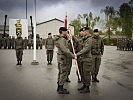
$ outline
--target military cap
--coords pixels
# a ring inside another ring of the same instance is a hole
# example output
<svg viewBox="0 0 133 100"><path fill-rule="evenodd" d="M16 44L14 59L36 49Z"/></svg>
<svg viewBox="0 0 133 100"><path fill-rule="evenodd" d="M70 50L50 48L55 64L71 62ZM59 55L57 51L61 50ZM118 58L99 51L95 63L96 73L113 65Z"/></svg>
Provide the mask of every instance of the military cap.
<svg viewBox="0 0 133 100"><path fill-rule="evenodd" d="M91 30L90 29L89 27L85 27L84 26L83 31L87 30Z"/></svg>
<svg viewBox="0 0 133 100"><path fill-rule="evenodd" d="M60 27L59 29L59 33L62 33L62 31L66 31L68 30L64 27Z"/></svg>
<svg viewBox="0 0 133 100"><path fill-rule="evenodd" d="M59 30L62 31L66 31L68 30L64 27L60 27Z"/></svg>
<svg viewBox="0 0 133 100"><path fill-rule="evenodd" d="M48 35L51 35L51 33L48 33Z"/></svg>
<svg viewBox="0 0 133 100"><path fill-rule="evenodd" d="M94 29L93 33L94 32L98 32L98 29Z"/></svg>

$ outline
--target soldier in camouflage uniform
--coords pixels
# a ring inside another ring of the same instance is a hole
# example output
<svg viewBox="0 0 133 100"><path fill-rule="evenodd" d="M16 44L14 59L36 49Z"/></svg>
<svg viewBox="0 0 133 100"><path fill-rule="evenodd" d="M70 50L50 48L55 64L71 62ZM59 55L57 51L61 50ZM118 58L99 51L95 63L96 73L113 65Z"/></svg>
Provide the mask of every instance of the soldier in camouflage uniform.
<svg viewBox="0 0 133 100"><path fill-rule="evenodd" d="M58 76L58 80L57 84L58 82L57 92L60 94L69 94L69 91L68 90L63 88L64 85L66 81L67 77L68 70L67 66L68 68L67 64L67 60L69 57L73 57L73 58L75 57L73 53L71 52L70 51L68 47L67 35L67 29L64 27L60 27L59 30L60 35L58 35L54 36L55 43L57 47L58 51L57 56L58 67L59 71Z"/></svg>
<svg viewBox="0 0 133 100"><path fill-rule="evenodd" d="M16 55L17 61L17 65L23 65L21 64L22 60L23 52L24 46L24 42L22 36L21 38L22 30L22 29L20 21L17 21L16 25L15 23L16 28L16 32L17 38L15 40L15 45Z"/></svg>
<svg viewBox="0 0 133 100"><path fill-rule="evenodd" d="M92 46L92 39L89 33L89 28L88 27L84 27L83 30L82 37L83 35L83 49L79 51L76 55L78 56L76 57L82 57L80 58L81 60L83 68L82 71L83 77L82 75L83 79L81 80L83 80L83 84L81 88L79 88L77 89L81 92L79 93L89 93L90 92L89 85L90 87L91 76L92 62L91 48Z"/></svg>
<svg viewBox="0 0 133 100"><path fill-rule="evenodd" d="M0 50L2 47L2 34L0 34Z"/></svg>
<svg viewBox="0 0 133 100"><path fill-rule="evenodd" d="M11 49L11 36L8 36L7 41L8 50L9 49Z"/></svg>
<svg viewBox="0 0 133 100"><path fill-rule="evenodd" d="M39 43L40 49L42 49L43 45L43 40L44 39L40 38L40 45Z"/></svg>
<svg viewBox="0 0 133 100"><path fill-rule="evenodd" d="M28 44L28 40L27 37L25 37L24 42L24 49L27 49Z"/></svg>
<svg viewBox="0 0 133 100"><path fill-rule="evenodd" d="M101 57L103 54L104 49L104 45L103 41L99 35L98 29L95 29L92 37L92 49L91 47L92 51L91 49L92 57L92 73L91 71L92 77L92 82L99 82L99 79L98 81L97 77L99 70L101 62Z"/></svg>
<svg viewBox="0 0 133 100"><path fill-rule="evenodd" d="M45 42L45 45L47 57L48 66L50 64L52 64L53 57L54 49L54 41L52 37L51 33L48 33L48 37Z"/></svg>
<svg viewBox="0 0 133 100"><path fill-rule="evenodd" d="M13 50L15 47L14 48L15 42L15 38L16 37L12 36L11 42L11 46Z"/></svg>

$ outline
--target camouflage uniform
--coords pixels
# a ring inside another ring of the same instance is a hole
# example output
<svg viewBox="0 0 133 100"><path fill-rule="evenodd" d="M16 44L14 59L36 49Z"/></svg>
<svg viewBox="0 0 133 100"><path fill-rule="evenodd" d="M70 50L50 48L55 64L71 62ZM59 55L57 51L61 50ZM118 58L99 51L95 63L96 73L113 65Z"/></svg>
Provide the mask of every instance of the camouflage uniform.
<svg viewBox="0 0 133 100"><path fill-rule="evenodd" d="M40 45L39 43L40 49L42 49L43 45L43 40L44 39L40 38Z"/></svg>
<svg viewBox="0 0 133 100"><path fill-rule="evenodd" d="M10 35L7 39L7 43L8 49L11 49L11 37Z"/></svg>
<svg viewBox="0 0 133 100"><path fill-rule="evenodd" d="M24 45L23 38L21 37L19 37L15 39L15 43L16 57L18 62L17 65L21 65L22 58L23 54Z"/></svg>
<svg viewBox="0 0 133 100"><path fill-rule="evenodd" d="M24 49L27 49L28 44L28 40L27 37L25 37L24 42Z"/></svg>
<svg viewBox="0 0 133 100"><path fill-rule="evenodd" d="M46 51L48 64L52 64L51 63L53 59L54 47L54 41L52 37L48 38L47 37L45 44Z"/></svg>
<svg viewBox="0 0 133 100"><path fill-rule="evenodd" d="M91 91L89 89L91 77L92 62L91 48L92 44L92 38L89 36L87 36L83 38L83 49L77 53L77 57L80 57L80 60L82 65L80 66L84 67L82 69L82 76L83 80L82 78L83 84L83 86L77 90L82 90L79 92L84 93Z"/></svg>
<svg viewBox="0 0 133 100"><path fill-rule="evenodd" d="M15 38L16 37L12 36L11 42L11 46L13 50L15 47L14 48L15 42Z"/></svg>
<svg viewBox="0 0 133 100"><path fill-rule="evenodd" d="M104 44L100 36L97 36L93 35L92 40L92 49L91 47L92 51L91 49L92 57L92 73L91 71L92 77L92 82L99 82L99 80L97 78L97 74L98 76L99 69L101 62L101 55L103 55L104 48Z"/></svg>
<svg viewBox="0 0 133 100"><path fill-rule="evenodd" d="M60 36L54 36L54 40L57 42L55 42L58 50L57 57L58 67L59 71L58 76L58 83L57 81L58 85L57 91L59 91L61 92L58 93L63 93L64 94L69 93L64 89L63 88L64 83L65 84L67 77L68 73L68 69L67 62L68 58L73 57L74 59L74 54L71 52L70 51L68 46L68 42L64 37ZM60 87L61 87L61 91L60 91Z"/></svg>

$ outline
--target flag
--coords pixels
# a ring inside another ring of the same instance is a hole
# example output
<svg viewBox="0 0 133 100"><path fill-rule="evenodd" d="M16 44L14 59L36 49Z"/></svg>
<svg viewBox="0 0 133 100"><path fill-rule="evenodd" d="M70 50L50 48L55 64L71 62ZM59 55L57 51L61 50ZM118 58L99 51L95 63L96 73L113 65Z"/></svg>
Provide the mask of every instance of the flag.
<svg viewBox="0 0 133 100"><path fill-rule="evenodd" d="M68 27L68 23L67 14L66 14L64 22L64 27L67 28L68 28L67 25Z"/></svg>

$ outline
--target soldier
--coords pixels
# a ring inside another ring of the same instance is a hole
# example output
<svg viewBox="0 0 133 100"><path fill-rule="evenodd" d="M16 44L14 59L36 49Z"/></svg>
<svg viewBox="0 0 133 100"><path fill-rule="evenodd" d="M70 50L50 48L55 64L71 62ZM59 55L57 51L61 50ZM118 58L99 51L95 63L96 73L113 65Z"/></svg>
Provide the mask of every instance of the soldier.
<svg viewBox="0 0 133 100"><path fill-rule="evenodd" d="M20 23L19 19L15 25L16 27L16 32L17 38L15 40L15 48L16 52L17 64L15 65L23 65L21 64L22 60L23 52L24 46L24 42L22 37L21 36L22 32L22 28L20 24Z"/></svg>
<svg viewBox="0 0 133 100"><path fill-rule="evenodd" d="M91 47L92 51L91 49L92 57L92 73L91 71L92 77L92 82L99 82L99 79L98 81L97 77L99 70L101 62L101 57L103 54L104 49L104 45L103 41L99 35L98 29L95 29L92 37L92 49Z"/></svg>
<svg viewBox="0 0 133 100"><path fill-rule="evenodd" d="M24 49L27 49L28 44L28 40L27 37L25 37L24 42Z"/></svg>
<svg viewBox="0 0 133 100"><path fill-rule="evenodd" d="M11 49L11 36L8 36L7 39L7 43L8 49Z"/></svg>
<svg viewBox="0 0 133 100"><path fill-rule="evenodd" d="M40 48L39 47L40 41L40 37L37 36L36 41L36 49Z"/></svg>
<svg viewBox="0 0 133 100"><path fill-rule="evenodd" d="M47 57L48 66L50 64L52 64L53 57L54 49L54 41L52 37L51 33L48 33L48 37L45 42L45 45Z"/></svg>
<svg viewBox="0 0 133 100"><path fill-rule="evenodd" d="M3 40L4 49L7 49L7 37L4 37Z"/></svg>
<svg viewBox="0 0 133 100"><path fill-rule="evenodd" d="M11 42L11 46L13 50L15 47L14 48L15 42L15 38L16 37L12 36Z"/></svg>
<svg viewBox="0 0 133 100"><path fill-rule="evenodd" d="M28 40L28 49L31 49L32 43L31 37L29 37Z"/></svg>
<svg viewBox="0 0 133 100"><path fill-rule="evenodd" d="M68 69L67 66L68 68L67 64L67 60L69 57L73 57L73 58L75 57L73 53L71 52L70 51L68 47L68 43L66 39L67 39L66 34L67 36L67 29L64 27L60 27L59 30L60 35L58 35L54 36L54 39L58 50L57 57L58 67L59 71L58 76L58 80L57 84L58 82L57 92L60 94L69 94L69 91L68 90L63 88L64 85L67 78Z"/></svg>
<svg viewBox="0 0 133 100"><path fill-rule="evenodd" d="M18 32L17 37L15 40L15 47L17 60L17 65L23 65L21 64L22 60L23 52L24 47L24 43L23 38L22 39L20 32L19 34Z"/></svg>
<svg viewBox="0 0 133 100"><path fill-rule="evenodd" d="M2 47L2 34L0 34L0 50Z"/></svg>
<svg viewBox="0 0 133 100"><path fill-rule="evenodd" d="M44 39L40 38L40 45L39 43L40 49L42 49L43 45L43 40Z"/></svg>
<svg viewBox="0 0 133 100"><path fill-rule="evenodd" d="M83 30L82 37L83 35L83 46L82 50L81 50L77 53L77 57L80 57L82 64L83 67L82 72L83 76L81 77L83 77L82 81L83 79L83 84L81 88L79 88L77 89L81 92L79 93L89 93L90 91L89 87L90 85L91 76L92 62L91 48L92 46L92 39L89 33L89 28L88 27L84 27Z"/></svg>

